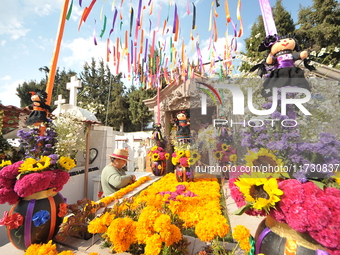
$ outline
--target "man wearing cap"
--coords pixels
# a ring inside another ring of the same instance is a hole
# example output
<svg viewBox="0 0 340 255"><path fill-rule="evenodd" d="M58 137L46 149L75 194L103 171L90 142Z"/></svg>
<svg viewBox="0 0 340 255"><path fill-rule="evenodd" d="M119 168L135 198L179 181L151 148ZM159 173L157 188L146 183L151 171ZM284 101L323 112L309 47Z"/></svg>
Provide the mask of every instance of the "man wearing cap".
<svg viewBox="0 0 340 255"><path fill-rule="evenodd" d="M104 168L101 174L101 183L103 191L104 196L108 196L122 188L134 182L136 179L135 175L126 175L125 171L122 169L126 164L128 160L128 151L121 149L115 149L113 154L109 155L111 163Z"/></svg>

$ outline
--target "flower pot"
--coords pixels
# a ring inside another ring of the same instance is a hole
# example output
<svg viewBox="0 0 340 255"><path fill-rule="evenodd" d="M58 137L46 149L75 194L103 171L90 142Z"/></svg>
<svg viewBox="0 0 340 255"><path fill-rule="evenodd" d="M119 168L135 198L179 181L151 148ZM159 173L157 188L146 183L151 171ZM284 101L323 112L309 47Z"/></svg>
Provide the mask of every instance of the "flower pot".
<svg viewBox="0 0 340 255"><path fill-rule="evenodd" d="M298 232L289 227L288 224L278 222L274 219L269 216L259 224L257 231L255 235L256 245L256 254L260 253L274 255L292 254L299 255L327 255L326 249L307 234Z"/></svg>
<svg viewBox="0 0 340 255"><path fill-rule="evenodd" d="M176 178L178 182L190 182L194 181L194 171L189 168L191 167L187 167L177 166L175 170L175 172Z"/></svg>
<svg viewBox="0 0 340 255"><path fill-rule="evenodd" d="M165 171L165 167L166 165L164 161L162 160L160 161L153 161L151 166L153 174L156 176L161 176L163 175Z"/></svg>
<svg viewBox="0 0 340 255"><path fill-rule="evenodd" d="M63 196L59 193L55 192L51 189L36 193L19 201L13 205L8 215L10 216L18 212L24 219L23 224L17 228L11 230L7 225L7 233L10 241L15 247L21 250L26 250L31 244L38 243L46 243L50 240L52 240L57 233L64 217L58 217L59 209L60 209L59 205L65 202Z"/></svg>

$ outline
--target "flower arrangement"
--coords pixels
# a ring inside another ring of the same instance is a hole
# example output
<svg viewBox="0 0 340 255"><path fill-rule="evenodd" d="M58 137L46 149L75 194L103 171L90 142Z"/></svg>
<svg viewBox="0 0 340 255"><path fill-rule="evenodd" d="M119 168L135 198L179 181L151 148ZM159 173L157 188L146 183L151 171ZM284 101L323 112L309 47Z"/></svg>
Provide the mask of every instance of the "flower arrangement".
<svg viewBox="0 0 340 255"><path fill-rule="evenodd" d="M105 209L103 213L89 223L88 231L92 233L101 233L106 240L113 251L118 252L130 251L134 254L138 254L137 251L154 255L169 252L172 254L187 254L186 248L188 244L183 237L183 231L187 229L192 228L200 239L204 241L210 241L218 236L223 237L228 233L230 228L226 219L223 215L220 203L220 186L215 177L201 178L193 182L187 182L179 185L174 174L170 172L157 182L155 182L137 196L114 204L111 208ZM208 194L205 190L209 190Z"/></svg>
<svg viewBox="0 0 340 255"><path fill-rule="evenodd" d="M171 160L172 164L176 166L176 175L179 181L188 181L193 180L194 176L194 172L192 166L193 166L199 161L201 157L197 149L191 150L189 145L184 145L177 147L174 148L174 153L172 153L172 157Z"/></svg>
<svg viewBox="0 0 340 255"><path fill-rule="evenodd" d="M155 161L159 161L169 159L169 153L165 153L167 152L161 147L155 146L153 146L149 152L149 156L151 156L151 160L154 162Z"/></svg>
<svg viewBox="0 0 340 255"><path fill-rule="evenodd" d="M214 151L213 149L214 154L214 158L218 160L218 162L222 163L233 162L235 163L237 160L236 150L234 149L233 149L232 145L228 145L225 143L217 143L217 147Z"/></svg>
<svg viewBox="0 0 340 255"><path fill-rule="evenodd" d="M243 135L242 145L248 147L248 153L244 158L245 162L244 166L238 166L238 172L248 172L230 179L229 183L232 197L239 208L236 214L244 213L256 216L260 215L273 218L276 222L286 224L292 229L300 233L307 234L326 249L329 254L337 254L340 249L340 239L334 231L339 231L340 225L336 216L340 211L339 203L340 193L340 188L336 173L338 170L340 158L340 142L334 134L322 132L313 137L312 141L307 142L301 135L299 126L287 123L298 122L298 114L292 105L287 105L287 115L282 115L276 111L269 118L284 121L287 125L281 126L279 130L268 125L250 127ZM269 102L263 106L268 109L272 104Z"/></svg>

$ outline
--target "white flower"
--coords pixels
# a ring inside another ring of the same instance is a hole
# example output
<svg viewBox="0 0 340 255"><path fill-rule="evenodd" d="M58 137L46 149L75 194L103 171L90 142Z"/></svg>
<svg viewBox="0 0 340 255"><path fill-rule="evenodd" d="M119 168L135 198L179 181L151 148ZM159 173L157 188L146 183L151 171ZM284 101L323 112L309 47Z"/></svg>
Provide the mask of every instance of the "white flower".
<svg viewBox="0 0 340 255"><path fill-rule="evenodd" d="M337 47L335 47L334 50L334 52L339 52L339 48Z"/></svg>
<svg viewBox="0 0 340 255"><path fill-rule="evenodd" d="M257 38L262 34L260 33L259 33L255 35L255 38Z"/></svg>
<svg viewBox="0 0 340 255"><path fill-rule="evenodd" d="M316 51L312 51L310 54L310 55L315 56L316 56Z"/></svg>

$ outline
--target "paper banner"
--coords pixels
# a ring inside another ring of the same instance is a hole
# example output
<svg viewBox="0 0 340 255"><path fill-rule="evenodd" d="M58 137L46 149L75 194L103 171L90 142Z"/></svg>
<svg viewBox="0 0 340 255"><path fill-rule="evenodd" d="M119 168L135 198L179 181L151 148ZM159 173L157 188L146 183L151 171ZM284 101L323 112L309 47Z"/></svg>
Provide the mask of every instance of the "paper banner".
<svg viewBox="0 0 340 255"><path fill-rule="evenodd" d="M73 2L73 0L72 0L67 14L66 16L66 20L69 20L72 12Z"/></svg>
<svg viewBox="0 0 340 255"><path fill-rule="evenodd" d="M273 16L271 7L268 0L259 0L259 2L263 19L266 33L267 36L277 34L277 32Z"/></svg>

